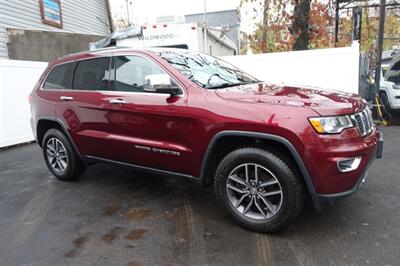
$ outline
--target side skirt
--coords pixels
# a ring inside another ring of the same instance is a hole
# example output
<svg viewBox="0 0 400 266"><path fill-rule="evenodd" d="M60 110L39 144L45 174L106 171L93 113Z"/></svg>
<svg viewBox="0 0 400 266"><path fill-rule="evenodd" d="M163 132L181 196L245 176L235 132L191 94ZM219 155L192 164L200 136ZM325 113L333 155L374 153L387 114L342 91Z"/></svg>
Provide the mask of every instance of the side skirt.
<svg viewBox="0 0 400 266"><path fill-rule="evenodd" d="M94 156L83 156L82 159L87 162L91 162L88 164L95 162L99 162L107 164L115 165L137 170L138 171L150 173L160 175L176 178L188 179L194 182L198 182L200 185L200 179L189 175L175 172L157 169L128 163L107 159L102 158Z"/></svg>

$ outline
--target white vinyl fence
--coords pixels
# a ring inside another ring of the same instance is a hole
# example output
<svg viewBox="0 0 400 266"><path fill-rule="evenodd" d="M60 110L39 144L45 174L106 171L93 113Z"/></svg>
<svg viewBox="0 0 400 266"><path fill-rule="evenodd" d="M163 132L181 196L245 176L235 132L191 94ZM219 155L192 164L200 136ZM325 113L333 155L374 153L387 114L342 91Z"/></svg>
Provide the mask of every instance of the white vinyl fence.
<svg viewBox="0 0 400 266"><path fill-rule="evenodd" d="M35 84L46 67L48 63L40 62L36 62L17 60L0 60L0 148L20 143L28 142L34 140L29 121L30 117L30 108L28 100L28 97Z"/></svg>
<svg viewBox="0 0 400 266"><path fill-rule="evenodd" d="M357 45L350 47L291 52L221 57L253 75L259 79L279 84L283 82L290 85L304 85L322 88L328 90L338 90L347 92L358 93L359 49ZM46 67L48 63L13 60L0 60L0 148L34 140L29 121L30 117L30 107L28 101L28 95Z"/></svg>
<svg viewBox="0 0 400 266"><path fill-rule="evenodd" d="M336 90L358 94L359 82L359 44L355 41L351 47L322 49L273 53L220 57L224 60L236 66L261 80L277 84L296 85L311 87L317 87L324 90Z"/></svg>

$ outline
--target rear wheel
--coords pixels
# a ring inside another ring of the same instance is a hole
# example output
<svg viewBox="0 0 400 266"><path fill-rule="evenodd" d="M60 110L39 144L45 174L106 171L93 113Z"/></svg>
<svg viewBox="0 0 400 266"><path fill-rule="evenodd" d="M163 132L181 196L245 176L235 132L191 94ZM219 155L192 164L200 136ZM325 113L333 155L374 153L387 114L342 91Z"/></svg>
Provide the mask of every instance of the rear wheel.
<svg viewBox="0 0 400 266"><path fill-rule="evenodd" d="M44 159L48 168L57 179L67 181L73 180L78 178L85 170L85 166L81 159L77 156L67 138L62 132L56 129L49 129L45 134L42 145Z"/></svg>
<svg viewBox="0 0 400 266"><path fill-rule="evenodd" d="M296 218L302 209L304 201L304 190L302 182L298 179L290 168L287 163L271 152L256 148L241 148L230 153L222 160L217 169L215 179L215 188L217 199L225 208L234 220L242 226L253 231L264 232L274 232L286 226Z"/></svg>

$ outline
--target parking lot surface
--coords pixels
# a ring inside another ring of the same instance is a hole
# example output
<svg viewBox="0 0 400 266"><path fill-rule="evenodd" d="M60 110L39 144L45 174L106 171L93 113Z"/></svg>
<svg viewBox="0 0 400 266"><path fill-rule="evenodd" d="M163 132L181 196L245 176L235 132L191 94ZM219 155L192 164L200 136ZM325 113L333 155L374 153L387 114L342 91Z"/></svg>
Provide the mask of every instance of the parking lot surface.
<svg viewBox="0 0 400 266"><path fill-rule="evenodd" d="M400 126L383 129L385 139L384 158L376 161L370 170L366 182L358 193L333 205L325 206L321 213L315 212L307 206L297 222L279 234L269 235L249 232L234 224L218 205L210 188L202 188L191 182L135 172L125 169L99 164L89 167L80 180L75 182L58 182L45 167L41 151L37 144L28 144L0 151L0 265L278 265L400 265Z"/></svg>

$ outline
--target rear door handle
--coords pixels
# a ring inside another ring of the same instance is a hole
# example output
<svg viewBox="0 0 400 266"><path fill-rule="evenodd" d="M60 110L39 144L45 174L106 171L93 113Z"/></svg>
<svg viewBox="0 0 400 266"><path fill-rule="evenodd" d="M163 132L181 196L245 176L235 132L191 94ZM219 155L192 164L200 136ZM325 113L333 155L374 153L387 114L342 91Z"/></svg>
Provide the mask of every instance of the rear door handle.
<svg viewBox="0 0 400 266"><path fill-rule="evenodd" d="M60 100L63 101L72 101L74 98L70 96L60 96Z"/></svg>
<svg viewBox="0 0 400 266"><path fill-rule="evenodd" d="M128 103L124 100L122 99L112 99L108 101L112 104L123 104Z"/></svg>

